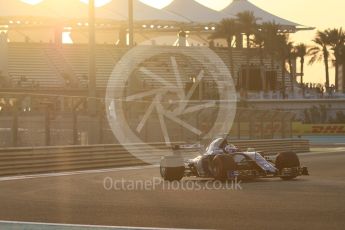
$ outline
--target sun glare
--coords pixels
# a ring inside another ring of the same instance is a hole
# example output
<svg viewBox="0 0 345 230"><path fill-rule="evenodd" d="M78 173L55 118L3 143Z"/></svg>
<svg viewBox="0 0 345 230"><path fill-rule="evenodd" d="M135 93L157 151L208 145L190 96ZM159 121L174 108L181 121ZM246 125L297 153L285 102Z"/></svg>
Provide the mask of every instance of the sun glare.
<svg viewBox="0 0 345 230"><path fill-rule="evenodd" d="M65 44L73 44L73 41L71 37L71 32L67 31L69 32L63 32L62 37L62 43Z"/></svg>

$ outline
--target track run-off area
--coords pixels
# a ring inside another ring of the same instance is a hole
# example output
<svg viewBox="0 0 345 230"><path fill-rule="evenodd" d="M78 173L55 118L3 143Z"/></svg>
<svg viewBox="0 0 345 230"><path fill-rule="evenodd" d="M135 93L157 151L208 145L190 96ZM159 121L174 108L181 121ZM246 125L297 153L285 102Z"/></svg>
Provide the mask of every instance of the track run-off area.
<svg viewBox="0 0 345 230"><path fill-rule="evenodd" d="M213 181L190 178L186 178L180 183L169 184L165 182L159 182L159 168L155 166L126 168L25 176L6 177L0 178L0 229L89 229L90 225L98 225L97 229L112 229L104 226L125 226L155 228L221 229L344 229L345 223L345 147L333 147L313 148L311 153L300 154L301 164L309 168L310 176L302 177L292 181L283 181L277 178L260 180L218 184ZM55 223L47 227L44 223Z"/></svg>

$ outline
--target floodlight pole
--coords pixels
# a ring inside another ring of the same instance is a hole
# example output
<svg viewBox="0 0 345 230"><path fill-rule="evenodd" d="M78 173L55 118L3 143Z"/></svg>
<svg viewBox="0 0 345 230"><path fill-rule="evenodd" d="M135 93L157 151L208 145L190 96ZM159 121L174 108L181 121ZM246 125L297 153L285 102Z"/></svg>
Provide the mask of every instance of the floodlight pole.
<svg viewBox="0 0 345 230"><path fill-rule="evenodd" d="M88 97L89 95L88 102L88 110L90 115L95 115L96 109L95 96L96 98L96 54L95 33L95 0L89 0L89 53L89 57L88 82Z"/></svg>
<svg viewBox="0 0 345 230"><path fill-rule="evenodd" d="M128 44L131 48L132 47L134 46L134 15L133 0L128 0L128 25L129 29Z"/></svg>
<svg viewBox="0 0 345 230"><path fill-rule="evenodd" d="M89 57L89 66L88 73L89 77L88 88L88 98L87 102L88 106L88 115L89 119L88 124L88 145L98 144L98 133L94 130L97 130L97 122L95 122L96 117L98 109L98 105L96 97L97 96L96 91L96 43L95 39L96 35L95 36L96 31L95 26L95 0L89 0Z"/></svg>

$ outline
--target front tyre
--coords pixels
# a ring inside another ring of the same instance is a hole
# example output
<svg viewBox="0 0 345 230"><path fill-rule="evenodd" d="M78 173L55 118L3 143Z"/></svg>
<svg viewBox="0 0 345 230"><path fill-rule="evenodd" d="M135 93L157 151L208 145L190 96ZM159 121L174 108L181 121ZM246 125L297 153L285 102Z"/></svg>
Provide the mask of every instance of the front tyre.
<svg viewBox="0 0 345 230"><path fill-rule="evenodd" d="M163 179L167 181L179 181L183 178L184 174L185 168L181 166L182 167L168 167L160 166L160 173Z"/></svg>
<svg viewBox="0 0 345 230"><path fill-rule="evenodd" d="M299 174L300 162L298 157L296 153L292 152L282 152L277 156L275 164L276 167L279 171L281 179L286 180L291 180L296 178Z"/></svg>

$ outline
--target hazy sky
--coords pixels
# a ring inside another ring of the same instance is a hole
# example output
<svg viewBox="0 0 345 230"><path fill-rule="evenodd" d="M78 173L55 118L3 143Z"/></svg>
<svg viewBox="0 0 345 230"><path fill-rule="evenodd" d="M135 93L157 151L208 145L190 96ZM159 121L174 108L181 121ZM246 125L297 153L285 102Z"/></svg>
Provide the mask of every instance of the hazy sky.
<svg viewBox="0 0 345 230"><path fill-rule="evenodd" d="M326 1L316 0L249 0L259 7L276 15L301 24L315 27L319 29L345 27L345 0L330 0ZM324 71L322 63L311 66L306 66L306 81L315 81L323 83L324 81ZM195 0L211 8L218 10L223 8L232 2L232 0ZM309 43L315 34L316 31L299 32L291 37L297 43L303 42L305 43ZM140 0L143 2L159 7L164 7L174 0ZM34 2L39 2L43 0L23 0L21 1ZM334 82L334 69L332 69L332 75L331 82ZM109 0L96 0L99 3L111 1ZM85 2L89 0L81 0ZM184 0L189 1L191 0Z"/></svg>

